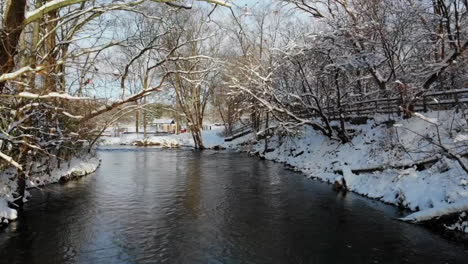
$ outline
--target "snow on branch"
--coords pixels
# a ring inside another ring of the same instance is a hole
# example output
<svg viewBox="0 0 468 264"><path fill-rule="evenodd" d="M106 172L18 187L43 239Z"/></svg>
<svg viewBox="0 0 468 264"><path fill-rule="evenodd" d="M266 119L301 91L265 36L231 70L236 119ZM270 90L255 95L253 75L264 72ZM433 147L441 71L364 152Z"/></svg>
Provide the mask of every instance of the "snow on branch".
<svg viewBox="0 0 468 264"><path fill-rule="evenodd" d="M47 13L64 7L79 3L85 2L88 0L54 0L49 2L34 10L27 13L25 19L23 23L25 25L29 24L41 18Z"/></svg>
<svg viewBox="0 0 468 264"><path fill-rule="evenodd" d="M87 115L82 118L82 122L85 122L90 120L100 115L110 111L118 107L130 102L133 102L142 98L153 92L160 91L165 82L165 80L171 72L167 73L162 77L159 85L150 89L147 89L140 92L124 99L116 101L111 104L104 105L96 110Z"/></svg>
<svg viewBox="0 0 468 264"><path fill-rule="evenodd" d="M84 117L80 115L80 116L73 115L65 111L61 112L66 116L73 119L78 119L78 120L83 118Z"/></svg>
<svg viewBox="0 0 468 264"><path fill-rule="evenodd" d="M438 120L434 118L430 118L423 115L419 113L415 112L414 114L413 112L413 115L429 123L436 125L438 124Z"/></svg>
<svg viewBox="0 0 468 264"><path fill-rule="evenodd" d="M43 66L32 68L34 67L28 66L26 66L21 68L16 71L11 73L7 73L0 75L0 82L3 82L15 79L27 73L31 72L35 71L34 72L43 70L44 68Z"/></svg>
<svg viewBox="0 0 468 264"><path fill-rule="evenodd" d="M17 168L17 169L22 170L22 166L18 163L11 157L7 155L0 151L0 158L4 159L6 161L10 164Z"/></svg>
<svg viewBox="0 0 468 264"><path fill-rule="evenodd" d="M80 97L72 96L66 93L62 93L52 92L46 95L40 95L28 92L22 92L17 95L17 97L32 99L50 99L55 98L69 100L88 100L91 98L87 97Z"/></svg>
<svg viewBox="0 0 468 264"><path fill-rule="evenodd" d="M25 17L23 24L26 25L36 21L42 18L46 14L52 11L56 10L72 5L89 1L90 0L53 0L32 11L28 12ZM218 0L195 0L197 1L210 3L227 7L232 6L224 1ZM145 0L140 0L136 1L133 1L125 4L131 6L135 6L141 4L145 2ZM165 3L175 2L177 0L151 0L152 2Z"/></svg>
<svg viewBox="0 0 468 264"><path fill-rule="evenodd" d="M226 2L228 1L216 0L197 0L195 1L211 3L212 4L219 5L227 7L231 7L231 5ZM163 3L177 2L174 0L150 0L153 2L165 2Z"/></svg>
<svg viewBox="0 0 468 264"><path fill-rule="evenodd" d="M422 211L416 212L409 215L403 218L400 218L400 220L410 222L420 222L430 220L439 216L451 214L468 210L468 200L466 199L455 203L447 205L436 207Z"/></svg>

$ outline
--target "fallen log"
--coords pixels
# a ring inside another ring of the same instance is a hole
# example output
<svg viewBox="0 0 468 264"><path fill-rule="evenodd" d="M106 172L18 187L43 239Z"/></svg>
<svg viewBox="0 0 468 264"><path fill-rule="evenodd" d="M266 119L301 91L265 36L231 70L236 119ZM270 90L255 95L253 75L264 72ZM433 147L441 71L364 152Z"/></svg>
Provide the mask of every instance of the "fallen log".
<svg viewBox="0 0 468 264"><path fill-rule="evenodd" d="M362 173L370 173L379 171L383 171L389 169L408 169L416 166L417 171L418 170L423 170L429 166L434 164L440 160L441 158L440 156L436 156L434 157L428 158L415 162L407 164L402 164L394 165L386 164L378 166L373 167L363 168L351 169L351 173L358 175ZM337 174L343 175L343 170L339 169L337 169L333 172ZM460 156L464 157L468 157L468 153L465 153L460 155Z"/></svg>

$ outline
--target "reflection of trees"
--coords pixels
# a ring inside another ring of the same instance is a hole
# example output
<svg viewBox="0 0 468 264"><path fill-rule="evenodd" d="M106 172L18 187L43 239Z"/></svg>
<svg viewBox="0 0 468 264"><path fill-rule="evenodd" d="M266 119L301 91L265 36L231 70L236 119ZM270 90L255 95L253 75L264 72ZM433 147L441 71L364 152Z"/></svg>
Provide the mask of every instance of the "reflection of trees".
<svg viewBox="0 0 468 264"><path fill-rule="evenodd" d="M186 183L184 192L183 203L182 201L184 207L190 215L195 218L199 217L200 212L201 190L201 170L200 153L194 153L193 159L188 162L187 166Z"/></svg>

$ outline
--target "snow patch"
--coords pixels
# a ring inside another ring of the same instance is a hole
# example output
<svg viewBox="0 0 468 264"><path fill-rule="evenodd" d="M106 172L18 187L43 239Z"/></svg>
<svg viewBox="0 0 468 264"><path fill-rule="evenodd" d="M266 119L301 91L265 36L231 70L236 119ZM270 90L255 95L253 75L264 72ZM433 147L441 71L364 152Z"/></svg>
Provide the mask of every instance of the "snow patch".
<svg viewBox="0 0 468 264"><path fill-rule="evenodd" d="M417 222L418 222L430 220L439 216L451 214L464 211L468 211L468 199L467 199L451 204L441 205L437 207L418 212L413 213L403 218L400 219L404 221Z"/></svg>
<svg viewBox="0 0 468 264"><path fill-rule="evenodd" d="M70 178L82 176L92 173L99 167L100 161L97 157L91 158L75 158L71 160L69 164L63 164L61 169L58 168L50 172L50 174L44 174L30 177L27 181L27 188L37 187L58 182L63 178L67 179ZM0 173L0 224L2 223L7 224L8 222L17 218L17 212L14 208L9 208L8 203L14 203L14 193L17 188L17 184L14 179L15 169L8 169ZM30 195L28 191L26 191L25 197L22 198L25 203Z"/></svg>
<svg viewBox="0 0 468 264"><path fill-rule="evenodd" d="M195 145L191 133L183 133L178 135L174 134L161 136L150 136L145 139L143 134L123 134L119 137L102 137L101 145L140 145L136 143L141 141L141 145L151 146L150 145L156 146L171 147L194 147ZM224 137L220 134L222 134L223 130L222 128L217 128L210 130L202 131L203 142L204 146L208 148L212 148L216 146L220 146L224 145Z"/></svg>
<svg viewBox="0 0 468 264"><path fill-rule="evenodd" d="M46 95L40 95L28 92L22 92L17 95L19 97L31 99L42 99L55 98L59 98L69 100L86 100L91 99L88 97L80 97L72 96L66 93L62 93L52 92Z"/></svg>
<svg viewBox="0 0 468 264"><path fill-rule="evenodd" d="M8 203L6 199L1 197L0 198L0 225L5 219L9 220L13 220L17 219L17 211L14 209L8 207ZM8 223L8 222L9 221L5 222Z"/></svg>

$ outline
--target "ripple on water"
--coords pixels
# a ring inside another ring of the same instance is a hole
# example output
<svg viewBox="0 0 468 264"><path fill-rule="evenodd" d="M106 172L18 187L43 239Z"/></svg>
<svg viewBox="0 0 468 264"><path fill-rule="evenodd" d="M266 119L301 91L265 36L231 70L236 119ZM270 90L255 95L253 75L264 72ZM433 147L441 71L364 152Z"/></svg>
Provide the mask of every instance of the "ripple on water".
<svg viewBox="0 0 468 264"><path fill-rule="evenodd" d="M166 150L155 148L134 148L120 147L101 150L102 166L95 175L64 185L52 185L41 191L33 191L34 197L26 207L19 220L0 233L0 263L344 263L464 263L468 255L464 245L453 243L423 228L393 220L398 214L395 208L349 193L345 196L335 194L329 185L304 178L299 174L285 170L281 165L230 152L196 152L184 150Z"/></svg>

